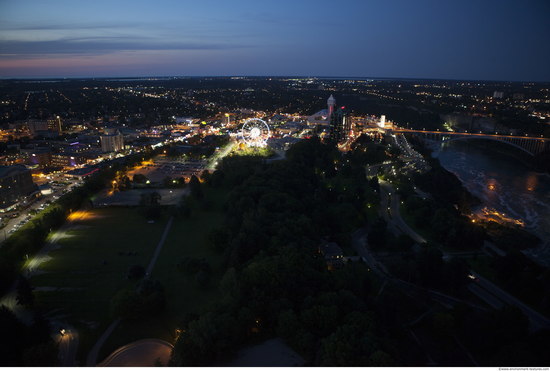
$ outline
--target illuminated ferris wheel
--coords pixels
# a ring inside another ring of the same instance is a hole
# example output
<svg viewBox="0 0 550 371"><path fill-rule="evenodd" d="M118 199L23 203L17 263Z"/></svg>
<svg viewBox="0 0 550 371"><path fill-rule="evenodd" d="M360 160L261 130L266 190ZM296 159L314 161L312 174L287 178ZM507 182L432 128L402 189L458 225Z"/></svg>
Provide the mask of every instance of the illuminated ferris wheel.
<svg viewBox="0 0 550 371"><path fill-rule="evenodd" d="M248 145L252 147L263 147L267 145L267 141L270 136L270 130L268 124L263 120L256 118L251 118L246 121L243 125L241 131L241 135L244 142Z"/></svg>

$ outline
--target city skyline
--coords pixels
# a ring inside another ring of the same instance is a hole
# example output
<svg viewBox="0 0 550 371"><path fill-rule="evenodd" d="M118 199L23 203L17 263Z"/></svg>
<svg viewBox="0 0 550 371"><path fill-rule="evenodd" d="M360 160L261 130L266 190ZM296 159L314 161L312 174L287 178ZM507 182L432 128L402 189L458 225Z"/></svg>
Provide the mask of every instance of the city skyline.
<svg viewBox="0 0 550 371"><path fill-rule="evenodd" d="M550 81L550 72L546 67L550 52L545 46L549 43L550 25L543 19L550 6L542 1L520 1L447 2L423 1L413 3L404 1L378 2L346 1L337 5L329 1L303 2L280 1L276 3L262 4L246 1L227 3L216 1L197 3L164 1L160 3L140 2L109 2L79 3L76 8L71 2L58 1L47 3L28 1L24 2L0 2L0 78L152 76L225 76L234 75L277 76L339 76L522 81Z"/></svg>

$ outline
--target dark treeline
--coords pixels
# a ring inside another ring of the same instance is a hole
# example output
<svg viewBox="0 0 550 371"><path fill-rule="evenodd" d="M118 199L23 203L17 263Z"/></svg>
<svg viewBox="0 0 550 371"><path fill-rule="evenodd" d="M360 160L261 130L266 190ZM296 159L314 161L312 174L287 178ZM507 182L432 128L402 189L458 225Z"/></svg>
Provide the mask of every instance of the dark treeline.
<svg viewBox="0 0 550 371"><path fill-rule="evenodd" d="M429 308L427 318L418 325L434 341L456 349L458 338L474 355L479 364L488 366L497 364L505 349L518 346L504 358L513 365L545 361L544 351L539 345L526 349L549 335L544 332L529 334L526 317L514 308L485 312L459 306L451 310L440 308L423 297L413 298L392 284L382 289L376 276L361 262L348 262L339 269L328 270L325 260L317 253L321 239L336 242L344 247L349 246L351 232L365 225L370 232L382 227L381 222L364 208L371 202L378 204L377 185L365 179L362 154L373 150L377 144L366 141L347 155L340 154L331 146L313 139L299 142L288 151L286 160L269 163L262 158L244 157L226 157L218 171L190 187L195 207L208 207L208 188L228 194L224 209L226 217L225 226L210 233L210 248L225 255L224 275L219 284L220 299L210 309L198 314L185 316L180 325L181 332L174 349L171 364L179 366L223 365L244 346L278 336L303 356L309 366L353 366L424 365L426 361L409 334L409 325ZM410 256L408 265L396 271L397 275L419 285L448 291L461 296L467 284L468 266L461 260L444 261L437 246L423 246L420 252ZM399 243L410 248L411 240L393 238L385 242L391 245ZM439 360L440 364L453 365L464 364L452 358Z"/></svg>
<svg viewBox="0 0 550 371"><path fill-rule="evenodd" d="M219 170L209 178L208 186L229 191L225 207L226 219L225 226L211 234L211 247L226 256L226 271L220 283L221 299L212 309L182 323L183 332L176 344L172 361L173 365L210 365L225 361L244 344L275 336L281 337L304 356L308 365L391 365L399 362L377 317L378 308L373 302L374 277L363 263L350 263L335 271L328 271L325 261L317 252L321 238L349 247L351 232L366 222L365 204L368 199L377 199L376 192L359 169L361 162L352 160L364 149L358 147L355 155L344 157L333 146L320 143L318 138L301 142L287 151L287 159L267 164L262 158L244 157L225 158Z"/></svg>

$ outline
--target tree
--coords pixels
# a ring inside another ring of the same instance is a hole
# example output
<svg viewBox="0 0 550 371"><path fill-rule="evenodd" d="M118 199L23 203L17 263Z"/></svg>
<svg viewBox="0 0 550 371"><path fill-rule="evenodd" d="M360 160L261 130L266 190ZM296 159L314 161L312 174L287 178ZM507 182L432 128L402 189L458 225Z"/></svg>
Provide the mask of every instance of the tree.
<svg viewBox="0 0 550 371"><path fill-rule="evenodd" d="M145 175L141 174L135 174L133 177L133 181L134 183L143 184L147 184L145 183L149 180L148 179Z"/></svg>
<svg viewBox="0 0 550 371"><path fill-rule="evenodd" d="M209 171L205 169L201 174L201 176L200 176L202 181L208 184L210 180L211 176L211 175Z"/></svg>
<svg viewBox="0 0 550 371"><path fill-rule="evenodd" d="M189 184L190 192L191 196L197 199L199 199L203 198L202 186L198 178L194 175L193 175L190 180Z"/></svg>
<svg viewBox="0 0 550 371"><path fill-rule="evenodd" d="M292 310L288 310L281 313L280 314L277 321L277 335L291 342L297 331L301 326L301 325L294 311Z"/></svg>
<svg viewBox="0 0 550 371"><path fill-rule="evenodd" d="M379 217L376 221L369 226L368 240L369 244L373 245L377 248L383 248L386 244L386 235L387 225L386 221Z"/></svg>
<svg viewBox="0 0 550 371"><path fill-rule="evenodd" d="M208 237L210 244L214 251L219 252L223 252L226 248L229 242L230 234L226 229L215 229L210 232Z"/></svg>
<svg viewBox="0 0 550 371"><path fill-rule="evenodd" d="M17 304L28 307L32 307L34 304L33 288L28 281L24 276L20 275L17 283L16 290L17 295L16 298Z"/></svg>
<svg viewBox="0 0 550 371"><path fill-rule="evenodd" d="M445 336L443 337L451 336L453 333L455 322L453 315L449 313L443 312L438 312L433 315L432 320L432 326L435 332L440 336Z"/></svg>
<svg viewBox="0 0 550 371"><path fill-rule="evenodd" d="M208 287L210 283L211 276L209 272L204 270L200 270L196 275L196 280L200 288L204 289Z"/></svg>
<svg viewBox="0 0 550 371"><path fill-rule="evenodd" d="M145 269L143 266L139 265L131 265L128 271L127 277L131 280L135 280L140 279L145 276Z"/></svg>
<svg viewBox="0 0 550 371"><path fill-rule="evenodd" d="M22 358L23 358L23 365L27 367L49 367L56 366L58 362L58 349L55 343L50 341L48 342L41 343L31 346L24 350Z"/></svg>
<svg viewBox="0 0 550 371"><path fill-rule="evenodd" d="M111 302L111 310L114 318L133 319L137 319L141 317L141 314L139 310L142 304L141 298L138 293L134 290L125 289L118 292L113 298Z"/></svg>
<svg viewBox="0 0 550 371"><path fill-rule="evenodd" d="M160 205L161 195L157 192L148 192L146 193L142 193L140 196L140 205L143 206L156 206Z"/></svg>
<svg viewBox="0 0 550 371"><path fill-rule="evenodd" d="M0 328L2 329L0 332L0 366L16 366L21 365L22 359L21 360L23 346L25 346L27 333L25 325L16 317L14 313L5 306L3 304L0 308Z"/></svg>
<svg viewBox="0 0 550 371"><path fill-rule="evenodd" d="M175 178L173 183L173 179L169 176L166 176L163 180L163 183L164 187L169 188L174 187L175 183Z"/></svg>
<svg viewBox="0 0 550 371"><path fill-rule="evenodd" d="M371 354L368 359L368 366L373 367L388 367L393 365L394 364L393 360L391 356L385 352L380 350L377 350L372 353Z"/></svg>
<svg viewBox="0 0 550 371"><path fill-rule="evenodd" d="M112 313L115 318L132 319L139 319L158 314L165 308L165 301L164 290L161 284L157 281L149 279L143 279L138 285L135 290L128 289L124 289L118 292L112 300L111 309Z"/></svg>

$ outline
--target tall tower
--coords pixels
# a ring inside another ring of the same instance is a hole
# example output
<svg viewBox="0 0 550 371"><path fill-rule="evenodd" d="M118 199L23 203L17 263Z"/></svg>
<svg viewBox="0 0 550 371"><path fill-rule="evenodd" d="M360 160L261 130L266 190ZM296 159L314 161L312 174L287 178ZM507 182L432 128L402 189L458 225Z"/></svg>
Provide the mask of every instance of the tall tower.
<svg viewBox="0 0 550 371"><path fill-rule="evenodd" d="M342 107L337 110L333 114L330 119L330 127L331 131L330 133L331 139L338 143L344 142L348 139L351 128L351 117L345 107Z"/></svg>
<svg viewBox="0 0 550 371"><path fill-rule="evenodd" d="M334 112L334 109L336 101L332 94L331 94L327 101L328 109L328 115L327 119L329 122Z"/></svg>

